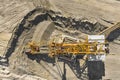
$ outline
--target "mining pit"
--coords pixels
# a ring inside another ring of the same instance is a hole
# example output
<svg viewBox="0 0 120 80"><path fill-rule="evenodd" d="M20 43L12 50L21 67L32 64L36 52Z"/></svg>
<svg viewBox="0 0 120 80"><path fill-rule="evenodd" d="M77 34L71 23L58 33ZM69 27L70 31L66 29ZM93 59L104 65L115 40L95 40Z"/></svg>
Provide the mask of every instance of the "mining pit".
<svg viewBox="0 0 120 80"><path fill-rule="evenodd" d="M119 80L120 78L119 66L120 66L119 60L120 52L120 15L119 11L120 11L119 7L120 2L116 0L105 0L107 1L101 0L102 1L96 0L86 0L88 1L80 0L63 0L59 1L53 0L43 0L45 1L40 0L28 1L30 0L23 1L25 0L17 0L9 1L11 0L3 1L1 0L0 3L3 6L0 6L0 40L0 48L1 52L0 61L0 80L88 80L87 74L87 70L86 68L79 79L72 69L69 64L66 63L61 61L57 63L56 64L54 59L45 54L34 54L36 55L27 54L24 52L24 48L29 41L34 41L38 43L42 43L43 45L47 45L47 44L54 35L59 34L63 34L78 38L82 41L85 40L87 35L99 34L103 34L107 35L106 38L108 42L109 40L110 52L111 53L106 56L105 67L105 77L103 77L103 80ZM104 6L106 9L100 7ZM91 5L94 4L96 5Z"/></svg>

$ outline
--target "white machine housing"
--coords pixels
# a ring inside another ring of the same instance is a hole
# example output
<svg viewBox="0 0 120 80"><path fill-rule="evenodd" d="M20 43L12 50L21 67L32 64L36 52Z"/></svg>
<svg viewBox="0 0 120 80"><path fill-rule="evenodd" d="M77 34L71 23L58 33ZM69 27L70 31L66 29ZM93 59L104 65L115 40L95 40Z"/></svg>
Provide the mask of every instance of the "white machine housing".
<svg viewBox="0 0 120 80"><path fill-rule="evenodd" d="M105 43L105 36L103 35L88 35L88 42L94 42L101 43ZM88 55L88 61L105 61L105 54L99 54L93 55L95 54L92 54ZM101 46L101 45L98 44L97 47L98 51ZM105 45L102 45L102 49L105 50Z"/></svg>

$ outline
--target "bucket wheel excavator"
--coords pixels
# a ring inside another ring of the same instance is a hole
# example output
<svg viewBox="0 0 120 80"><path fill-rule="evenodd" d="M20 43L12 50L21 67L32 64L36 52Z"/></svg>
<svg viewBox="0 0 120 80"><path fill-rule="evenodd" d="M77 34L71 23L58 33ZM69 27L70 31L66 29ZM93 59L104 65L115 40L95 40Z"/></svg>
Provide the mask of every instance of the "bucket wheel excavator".
<svg viewBox="0 0 120 80"><path fill-rule="evenodd" d="M88 73L89 80L98 80L103 78L101 77L105 75L104 63L106 54L110 53L109 52L109 49L108 44L105 40L105 36L103 35L88 35L85 41L84 42L80 40L80 39L65 35L56 35L48 42L46 46L43 46L39 43L33 42L35 41L28 42L27 46L25 47L25 51L26 53L34 55L34 54L46 54L50 56L48 57L60 59L58 60L62 61L67 62L67 63L71 68L72 70L78 78L80 78L82 73L87 69ZM83 59L84 61L85 62L80 62L80 59ZM79 65L82 64L82 67ZM47 49L43 49L43 47L45 48ZM45 53L44 52L44 50L46 50Z"/></svg>

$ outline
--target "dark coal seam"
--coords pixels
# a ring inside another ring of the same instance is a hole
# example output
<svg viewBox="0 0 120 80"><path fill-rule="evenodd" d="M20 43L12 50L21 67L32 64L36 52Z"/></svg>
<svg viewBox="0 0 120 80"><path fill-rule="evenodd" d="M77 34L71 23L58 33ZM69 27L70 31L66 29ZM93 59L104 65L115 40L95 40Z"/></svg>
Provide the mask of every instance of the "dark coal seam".
<svg viewBox="0 0 120 80"><path fill-rule="evenodd" d="M5 56L6 56L6 58L8 59L14 51L17 45L19 38L23 32L24 31L26 30L26 32L29 32L29 30L33 27L33 25L37 25L39 22L36 23L34 22L37 19L37 17L41 17L41 16L37 16L36 19L34 21L30 22L30 24L33 24L32 25L26 28L26 27L24 27L26 21L29 17L30 16L36 12L37 9L32 10L31 12L28 13L21 22L20 25L16 27L16 29L14 30L15 32L13 32L13 36L11 37L11 41L8 43L8 46L10 46L7 50L7 51L6 51ZM42 15L42 20L40 22L44 20L43 15ZM34 24L35 23L35 24Z"/></svg>

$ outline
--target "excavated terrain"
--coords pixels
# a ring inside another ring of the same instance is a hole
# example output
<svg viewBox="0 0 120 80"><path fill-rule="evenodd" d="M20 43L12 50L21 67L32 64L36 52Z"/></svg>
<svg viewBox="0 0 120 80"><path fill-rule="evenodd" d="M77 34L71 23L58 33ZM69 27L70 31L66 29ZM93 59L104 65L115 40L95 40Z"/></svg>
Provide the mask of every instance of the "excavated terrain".
<svg viewBox="0 0 120 80"><path fill-rule="evenodd" d="M45 46L49 41L52 36L52 35L59 34L64 34L72 36L80 39L83 40L85 39L87 34L98 34L108 28L109 28L117 23L120 19L120 8L119 10L120 5L120 1L114 0L105 0L107 1L101 0L59 0L61 1L53 0L11 0L13 1L7 0L0 0L0 5L1 3L0 10L0 51L1 49L0 56L1 54L0 61L0 78L1 80L5 79L16 80L49 80L76 80L78 79L71 69L68 65L63 63L64 62L59 62L54 64L54 59L50 58L46 55L35 55L25 54L24 52L24 48L29 41L42 42L44 42ZM106 68L106 75L103 79L114 80L118 80L120 79L119 74L120 76L119 68L120 64L119 63L119 59L120 53L119 55L120 48L119 50L120 44L120 27L119 28L117 27L117 29L112 28L113 31L108 35L107 40L110 41L110 54L106 58L105 64ZM80 79L81 80L88 80L87 74L85 71ZM65 77L62 79L63 76L67 76ZM120 26L119 24L117 26ZM1 60L3 59L4 61ZM62 74L65 73L64 75Z"/></svg>

